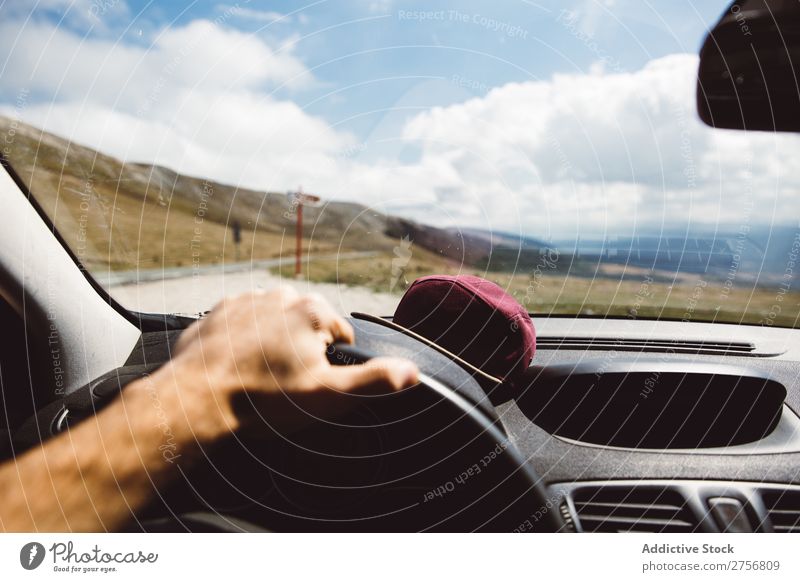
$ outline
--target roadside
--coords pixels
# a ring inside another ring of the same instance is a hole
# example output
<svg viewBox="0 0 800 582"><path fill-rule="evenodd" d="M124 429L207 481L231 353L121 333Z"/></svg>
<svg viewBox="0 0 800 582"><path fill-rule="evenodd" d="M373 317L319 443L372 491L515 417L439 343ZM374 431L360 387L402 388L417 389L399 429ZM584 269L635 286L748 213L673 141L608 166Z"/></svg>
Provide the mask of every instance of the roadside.
<svg viewBox="0 0 800 582"><path fill-rule="evenodd" d="M294 256L278 258L209 265L201 265L181 267L172 267L153 269L145 269L118 271L94 272L93 276L104 288L171 279L183 279L202 275L243 272L255 270L294 265L295 261ZM374 257L379 253L372 251L354 251L314 257L314 262L322 262ZM304 264L309 264L309 258L307 254L301 259Z"/></svg>
<svg viewBox="0 0 800 582"><path fill-rule="evenodd" d="M366 287L354 287L333 283L315 283L293 279L270 273L268 266L263 267L248 263L248 271L241 270L208 272L139 283L133 282L111 285L110 292L123 306L139 312L196 314L208 310L225 296L259 289L264 290L275 289L282 285L289 285L304 293L312 292L321 294L341 313L347 315L354 310L379 315L391 315L400 299L400 294L376 292Z"/></svg>

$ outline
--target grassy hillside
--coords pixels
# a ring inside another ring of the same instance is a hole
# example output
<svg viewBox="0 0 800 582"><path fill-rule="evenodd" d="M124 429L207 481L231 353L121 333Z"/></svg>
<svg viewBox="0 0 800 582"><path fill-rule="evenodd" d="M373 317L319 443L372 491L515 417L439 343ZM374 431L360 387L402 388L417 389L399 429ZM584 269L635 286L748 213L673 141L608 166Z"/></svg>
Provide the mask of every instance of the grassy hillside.
<svg viewBox="0 0 800 582"><path fill-rule="evenodd" d="M295 248L295 212L284 193L254 191L178 174L166 168L140 164L128 164L27 125L0 118L0 133L9 137L4 153L70 245L89 268L119 270L214 264L237 260L263 259L291 255ZM362 205L345 202L328 202L317 208L304 208L304 250L319 254L370 250L390 257L401 238L387 232L387 217ZM434 252L426 255L426 268L437 268L448 262ZM236 220L240 224L242 239L237 258L231 226Z"/></svg>

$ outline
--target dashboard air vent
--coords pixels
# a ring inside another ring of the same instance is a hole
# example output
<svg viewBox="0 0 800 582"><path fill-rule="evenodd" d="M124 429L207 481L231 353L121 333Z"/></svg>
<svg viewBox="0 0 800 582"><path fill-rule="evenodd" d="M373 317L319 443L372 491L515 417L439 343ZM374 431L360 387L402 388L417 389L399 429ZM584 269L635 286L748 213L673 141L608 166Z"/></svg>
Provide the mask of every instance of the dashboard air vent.
<svg viewBox="0 0 800 582"><path fill-rule="evenodd" d="M747 342L721 342L703 341L657 340L634 338L573 337L542 336L537 338L537 347L541 349L582 350L605 350L643 352L666 352L678 354L751 354L757 348L754 344Z"/></svg>
<svg viewBox="0 0 800 582"><path fill-rule="evenodd" d="M607 487L582 487L573 491L572 498L578 523L584 532L693 532L697 527L697 521L683 496L675 490L659 487L609 486Z"/></svg>
<svg viewBox="0 0 800 582"><path fill-rule="evenodd" d="M559 506L559 511L561 515L564 522L563 527L559 531L559 533L575 533L576 531L574 520L569 510L568 504L565 502Z"/></svg>
<svg viewBox="0 0 800 582"><path fill-rule="evenodd" d="M774 531L780 533L800 533L800 491L792 491L771 490L762 492L762 498L766 508L768 517L772 525Z"/></svg>

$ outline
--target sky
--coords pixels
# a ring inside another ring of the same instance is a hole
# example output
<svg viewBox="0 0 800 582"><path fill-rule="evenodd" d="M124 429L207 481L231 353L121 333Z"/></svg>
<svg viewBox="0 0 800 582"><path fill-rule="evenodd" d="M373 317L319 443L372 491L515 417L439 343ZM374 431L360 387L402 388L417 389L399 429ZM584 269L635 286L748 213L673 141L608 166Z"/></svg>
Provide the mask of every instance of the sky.
<svg viewBox="0 0 800 582"><path fill-rule="evenodd" d="M622 234L669 229L735 229L744 223L797 224L800 175L789 171L800 152L798 136L712 130L698 122L694 101L697 54L706 33L727 7L726 0L624 0L419 2L402 0L167 2L108 0L0 0L0 112L127 161L156 163L184 173L264 191L287 191L300 186L327 199L352 200L427 223L495 229L546 238L593 234Z"/></svg>

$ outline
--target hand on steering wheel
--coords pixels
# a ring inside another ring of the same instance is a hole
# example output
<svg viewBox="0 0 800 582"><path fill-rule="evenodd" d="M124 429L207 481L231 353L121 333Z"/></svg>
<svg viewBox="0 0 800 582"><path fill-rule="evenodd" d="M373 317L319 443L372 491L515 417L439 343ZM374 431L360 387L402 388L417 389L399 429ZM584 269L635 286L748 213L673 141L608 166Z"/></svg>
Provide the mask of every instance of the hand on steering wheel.
<svg viewBox="0 0 800 582"><path fill-rule="evenodd" d="M354 336L352 326L336 313L325 299L317 295L300 296L294 289L284 288L276 291L247 294L224 300L204 319L191 326L180 338L172 362L157 374L170 374L179 387L185 403L194 400L214 403L202 416L215 418L230 429L263 429L265 424L282 434L295 431L314 421L329 419L346 411L358 401L352 394L380 394L402 389L417 383L417 367L410 361L398 358L378 358L357 366L332 366L326 357L326 347L334 342L353 343Z"/></svg>

